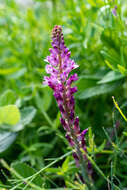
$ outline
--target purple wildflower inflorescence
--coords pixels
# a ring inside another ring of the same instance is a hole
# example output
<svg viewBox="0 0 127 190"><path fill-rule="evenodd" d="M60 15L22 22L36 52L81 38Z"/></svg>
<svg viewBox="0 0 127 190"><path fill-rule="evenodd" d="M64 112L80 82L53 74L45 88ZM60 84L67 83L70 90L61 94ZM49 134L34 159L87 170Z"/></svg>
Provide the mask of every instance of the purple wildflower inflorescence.
<svg viewBox="0 0 127 190"><path fill-rule="evenodd" d="M69 75L71 71L77 68L78 66L74 61L70 59L70 54L71 54L69 50L65 45L64 43L64 39L61 26L56 25L53 29L52 32L52 46L53 48L49 50L51 54L44 60L50 63L46 65L46 72L50 75L44 77L44 84L46 84L51 88L52 88L54 92L54 96L57 102L59 109L61 113L61 117L60 120L63 127L66 132L66 138L68 141L71 147L76 148L74 147L78 147L78 149L83 149L85 152L83 153L83 157L86 161L87 160L85 154L86 150L86 148L84 136L86 134L87 130L86 128L83 132L80 132L79 122L79 118L75 116L74 107L75 109L75 102L73 94L78 91L76 86L72 87L72 83L78 79L77 74ZM77 151L73 151L73 156L76 162L76 165L79 166L80 159L78 154Z"/></svg>
<svg viewBox="0 0 127 190"><path fill-rule="evenodd" d="M115 6L112 11L112 14L115 16L117 16L117 6Z"/></svg>

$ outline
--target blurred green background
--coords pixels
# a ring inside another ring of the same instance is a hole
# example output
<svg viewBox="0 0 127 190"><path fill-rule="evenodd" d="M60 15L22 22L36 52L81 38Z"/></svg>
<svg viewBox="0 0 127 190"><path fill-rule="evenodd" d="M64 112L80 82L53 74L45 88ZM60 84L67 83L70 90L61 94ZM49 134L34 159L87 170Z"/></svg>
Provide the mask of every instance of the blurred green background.
<svg viewBox="0 0 127 190"><path fill-rule="evenodd" d="M59 111L50 89L42 85L43 77L46 75L44 58L50 54L48 50L51 46L51 32L54 25L62 25L66 44L71 52L71 57L80 66L76 71L80 79L75 83L78 87L78 91L75 96L76 100L76 112L80 119L80 126L82 130L88 127L91 129L86 138L86 142L88 147L88 151L98 166L104 173L107 177L107 179L111 177L111 188L114 190L114 185L123 190L127 185L127 175L126 150L127 144L126 140L127 132L126 123L114 106L112 98L114 95L125 115L127 115L127 82L126 78L127 74L127 4L126 0L35 0L14 0L0 0L0 147L1 167L0 178L1 188L11 189L17 185L16 189L38 189L38 186L42 188L47 189L67 187L73 189L81 189L85 188L75 176L78 172L71 155L53 165L38 175L34 181L35 187L26 187L11 170L12 168L18 173L23 177L27 177L35 173L47 165L54 158L58 158L70 151L68 144L64 136L65 133L59 121L60 115ZM94 168L93 177L97 189L108 189L108 182ZM99 153L107 148L111 153ZM115 8L116 5L116 16L112 12ZM117 146L111 146L110 140Z"/></svg>

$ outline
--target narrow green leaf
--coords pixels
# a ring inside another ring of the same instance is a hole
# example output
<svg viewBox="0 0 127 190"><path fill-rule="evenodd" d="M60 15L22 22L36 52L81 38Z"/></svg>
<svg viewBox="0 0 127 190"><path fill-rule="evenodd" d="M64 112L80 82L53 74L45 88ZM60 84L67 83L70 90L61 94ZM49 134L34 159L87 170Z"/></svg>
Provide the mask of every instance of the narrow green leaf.
<svg viewBox="0 0 127 190"><path fill-rule="evenodd" d="M18 174L23 178L26 178L31 176L35 174L36 172L36 170L35 170L28 165L27 164L18 162L19 163L13 163L11 166L16 172ZM41 188L42 184L42 179L39 173L36 177L36 178L33 179L32 183L38 185L36 186L40 186ZM23 186L25 186L24 184Z"/></svg>
<svg viewBox="0 0 127 190"><path fill-rule="evenodd" d="M118 83L106 84L95 86L91 88L86 89L83 91L81 91L77 92L76 97L78 99L85 99L95 96L103 94L108 93L116 89L120 84L120 82L116 82Z"/></svg>
<svg viewBox="0 0 127 190"><path fill-rule="evenodd" d="M127 69L123 66L118 64L117 66L122 75L126 75L125 74L127 75Z"/></svg>
<svg viewBox="0 0 127 190"><path fill-rule="evenodd" d="M69 165L70 157L68 156L65 160L62 165L62 172L67 172L68 168L69 170Z"/></svg>
<svg viewBox="0 0 127 190"><path fill-rule="evenodd" d="M15 68L1 69L0 70L0 75L6 75L11 74L19 70L16 66Z"/></svg>
<svg viewBox="0 0 127 190"><path fill-rule="evenodd" d="M98 84L101 84L111 82L122 79L123 78L124 78L123 74L122 76L121 73L113 71L111 71L109 72L99 81L98 80Z"/></svg>
<svg viewBox="0 0 127 190"><path fill-rule="evenodd" d="M9 79L14 78L12 79L16 79L22 76L26 73L27 69L25 68L21 68L21 69L14 73L8 76Z"/></svg>

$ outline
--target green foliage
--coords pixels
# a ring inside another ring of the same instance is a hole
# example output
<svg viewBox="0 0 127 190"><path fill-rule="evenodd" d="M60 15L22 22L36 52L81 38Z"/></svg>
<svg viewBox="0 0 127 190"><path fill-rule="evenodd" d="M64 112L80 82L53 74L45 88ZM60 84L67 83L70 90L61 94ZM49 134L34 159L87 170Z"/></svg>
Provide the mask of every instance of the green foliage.
<svg viewBox="0 0 127 190"><path fill-rule="evenodd" d="M71 52L71 56L80 66L76 71L80 79L74 84L78 86L78 91L75 96L76 102L76 114L79 115L81 130L89 128L88 134L86 135L87 157L92 164L93 170L93 178L95 189L109 189L113 190L118 189L122 190L127 188L127 166L126 162L127 154L127 141L126 143L127 133L126 122L121 116L120 109L127 117L127 83L126 79L127 75L127 8L127 4L126 0L113 1L109 0L67 0L35 0L31 3L27 3L27 0L17 3L13 0L1 0L0 5L0 111L0 162L2 169L0 173L0 188L22 190L29 189L33 190L50 189L77 189L88 189L80 177L81 171L77 168L69 150L67 141L65 137L65 133L60 123L60 114L51 90L49 88L42 85L43 76L45 76L45 64L44 59L49 53L48 49L51 47L51 30L55 24L62 25L66 44L69 48ZM118 101L119 109L113 104L112 95ZM112 15L112 10L117 4L117 16Z"/></svg>
<svg viewBox="0 0 127 190"><path fill-rule="evenodd" d="M16 133L9 132L5 131L1 131L3 132L0 132L0 153L2 153L9 148L10 144L11 146L12 144L15 140L17 135L16 134Z"/></svg>
<svg viewBox="0 0 127 190"><path fill-rule="evenodd" d="M86 89L85 91L81 91L80 93L80 90L77 94L77 98L80 99L86 99L91 97L94 96L106 93L108 93L114 90L118 87L119 83L114 83L116 84L112 83L114 84L108 84L98 85L91 88Z"/></svg>
<svg viewBox="0 0 127 190"><path fill-rule="evenodd" d="M15 125L19 122L20 118L20 113L18 109L15 105L7 105L9 106L4 106L0 107L0 125L2 124L6 124Z"/></svg>
<svg viewBox="0 0 127 190"><path fill-rule="evenodd" d="M24 180L24 186L22 183L21 187L23 188L26 184L25 183L25 178L28 178L33 175L36 171L37 170L35 170L28 165L24 163L14 163L10 166L13 168L14 172L13 172L16 178L17 176L18 180L19 178L23 178ZM41 187L42 185L42 179L40 175L39 175L34 179L32 180L32 184L34 184ZM28 189L30 188L25 188Z"/></svg>

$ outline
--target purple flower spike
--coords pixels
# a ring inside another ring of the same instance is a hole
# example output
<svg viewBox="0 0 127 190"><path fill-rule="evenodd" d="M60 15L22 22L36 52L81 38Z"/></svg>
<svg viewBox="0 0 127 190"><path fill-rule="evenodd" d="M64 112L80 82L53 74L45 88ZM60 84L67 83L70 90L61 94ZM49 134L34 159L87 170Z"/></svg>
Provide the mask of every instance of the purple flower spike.
<svg viewBox="0 0 127 190"><path fill-rule="evenodd" d="M79 159L76 153L74 151L73 153L73 157L75 160L77 168L78 166L79 168Z"/></svg>
<svg viewBox="0 0 127 190"><path fill-rule="evenodd" d="M68 127L73 128L74 123L75 119L74 108L75 103L73 95L77 91L77 87L71 87L72 83L77 80L78 80L77 74L69 75L72 70L78 67L78 66L74 61L70 59L70 55L71 53L64 43L64 39L61 26L55 26L52 31L52 50L51 48L49 49L50 53L50 56L47 56L46 60L49 64L46 65L46 72L50 75L45 77L44 78L44 84L46 84L51 88L52 88L54 92L54 96L57 102L60 111L62 116L61 121L62 124L64 128L69 132Z"/></svg>
<svg viewBox="0 0 127 190"><path fill-rule="evenodd" d="M75 86L71 87L72 83L78 80L77 74L70 75L71 71L78 67L78 65L72 60L70 58L71 53L64 43L64 39L61 26L55 26L52 31L52 50L51 48L49 49L50 53L50 55L44 60L50 64L46 64L46 71L48 75L44 77L44 84L48 85L54 92L54 96L57 102L59 109L61 113L61 117L60 120L63 127L66 132L66 138L68 141L71 147L73 147L74 151L73 156L75 160L77 166L79 166L82 159L82 158L86 158L80 151L80 147L81 148L85 151L87 151L86 147L85 142L84 136L88 130L86 129L82 132L80 132L79 122L79 118L75 116L75 110L74 112L75 102L73 94L77 92L77 87Z"/></svg>
<svg viewBox="0 0 127 190"><path fill-rule="evenodd" d="M71 147L72 146L73 147L74 146L74 142L72 138L69 134L66 134L65 136L68 141Z"/></svg>
<svg viewBox="0 0 127 190"><path fill-rule="evenodd" d="M112 11L112 14L115 16L117 16L117 6L115 6Z"/></svg>

